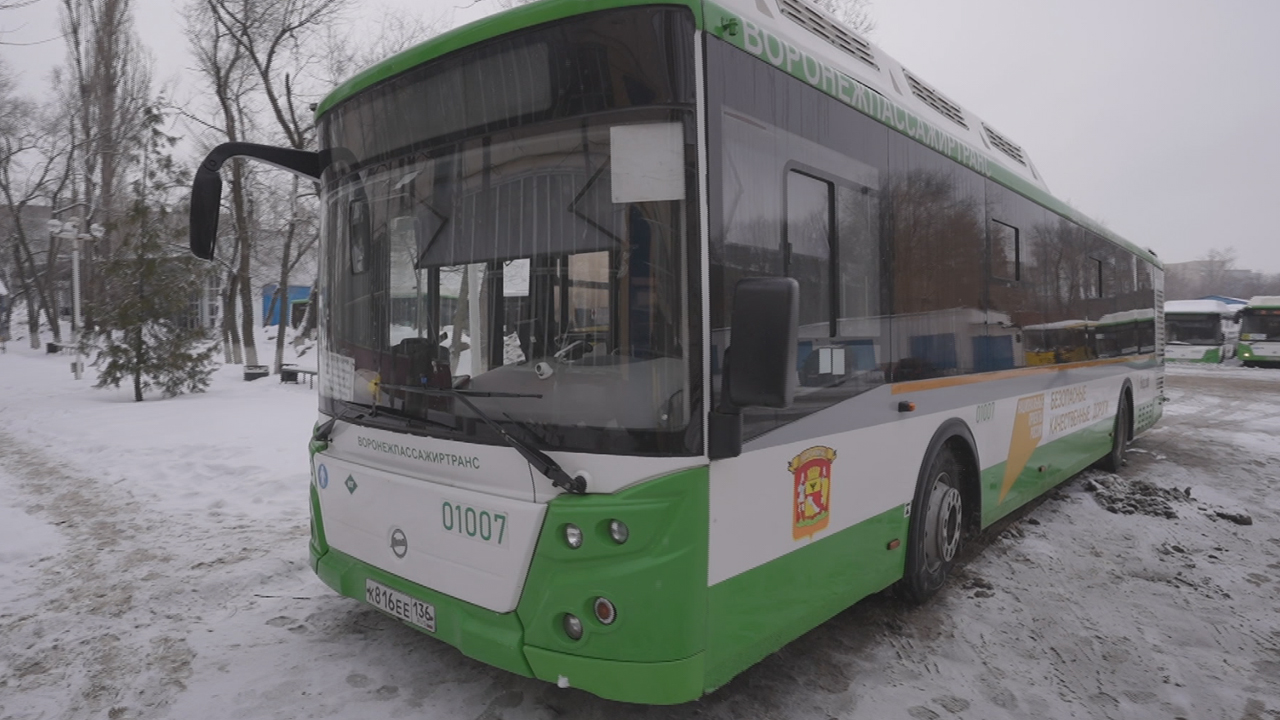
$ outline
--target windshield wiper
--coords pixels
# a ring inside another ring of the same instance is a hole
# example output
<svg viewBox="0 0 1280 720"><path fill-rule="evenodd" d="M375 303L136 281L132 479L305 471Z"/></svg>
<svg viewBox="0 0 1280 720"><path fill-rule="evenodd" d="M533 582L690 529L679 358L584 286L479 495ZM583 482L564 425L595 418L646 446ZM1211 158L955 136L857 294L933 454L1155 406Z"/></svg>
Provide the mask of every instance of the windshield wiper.
<svg viewBox="0 0 1280 720"><path fill-rule="evenodd" d="M398 409L375 405L366 410L363 406L359 411L354 410L349 407L343 407L338 414L317 427L313 434L313 441L328 442L337 420L357 421L364 420L372 421L378 418L393 418L401 423L406 427L418 427L433 426L456 432L457 428L442 422L428 418L422 418L409 415Z"/></svg>
<svg viewBox="0 0 1280 720"><path fill-rule="evenodd" d="M471 401L470 397L542 398L540 394L531 394L471 391L448 388L433 388L404 385L383 385L383 387L430 396L457 398L495 431L532 466L551 481L554 486L573 494L586 494L586 479L582 476L571 476L553 459L540 450L524 443L509 434L495 421L480 409Z"/></svg>
<svg viewBox="0 0 1280 720"><path fill-rule="evenodd" d="M403 385L381 384L380 387L396 390L415 392L426 395L439 396L460 396L494 398L542 398L543 394L478 391L462 389L432 388L412 385Z"/></svg>
<svg viewBox="0 0 1280 720"><path fill-rule="evenodd" d="M348 420L360 420L369 414L363 411L356 411L347 406L343 406L338 413L325 422L315 428L312 440L319 442L329 442L331 434L338 419Z"/></svg>

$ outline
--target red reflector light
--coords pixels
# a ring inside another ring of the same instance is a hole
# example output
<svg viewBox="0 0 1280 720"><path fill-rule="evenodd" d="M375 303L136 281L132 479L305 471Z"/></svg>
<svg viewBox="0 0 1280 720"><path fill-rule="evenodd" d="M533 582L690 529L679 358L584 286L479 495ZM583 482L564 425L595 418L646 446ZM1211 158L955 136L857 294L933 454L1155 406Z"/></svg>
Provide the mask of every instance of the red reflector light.
<svg viewBox="0 0 1280 720"><path fill-rule="evenodd" d="M594 603L594 611L597 618L602 624L607 625L612 624L616 618L616 610L612 603L605 598L599 596Z"/></svg>

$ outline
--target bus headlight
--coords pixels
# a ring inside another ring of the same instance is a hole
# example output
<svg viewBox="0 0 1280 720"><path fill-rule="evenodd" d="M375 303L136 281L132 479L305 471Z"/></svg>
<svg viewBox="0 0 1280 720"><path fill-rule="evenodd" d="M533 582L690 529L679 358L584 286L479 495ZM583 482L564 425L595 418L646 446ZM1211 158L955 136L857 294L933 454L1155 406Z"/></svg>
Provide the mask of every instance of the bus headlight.
<svg viewBox="0 0 1280 720"><path fill-rule="evenodd" d="M615 519L610 521L609 526L609 532L611 537L616 543L621 544L625 543L629 537L629 528L624 522Z"/></svg>
<svg viewBox="0 0 1280 720"><path fill-rule="evenodd" d="M563 620L563 627L564 631L569 638L575 641L581 639L583 632L583 626L580 620L575 616L571 614L565 614Z"/></svg>
<svg viewBox="0 0 1280 720"><path fill-rule="evenodd" d="M581 529L575 525L571 524L567 524L564 529L565 540L571 549L579 549L583 542L583 535Z"/></svg>

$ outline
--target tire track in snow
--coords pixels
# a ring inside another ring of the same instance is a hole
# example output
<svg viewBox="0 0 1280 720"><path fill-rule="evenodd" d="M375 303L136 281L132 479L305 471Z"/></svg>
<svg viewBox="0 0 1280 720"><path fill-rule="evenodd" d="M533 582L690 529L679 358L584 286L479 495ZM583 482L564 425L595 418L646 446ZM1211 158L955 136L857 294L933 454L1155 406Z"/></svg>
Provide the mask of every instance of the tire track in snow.
<svg viewBox="0 0 1280 720"><path fill-rule="evenodd" d="M187 643L181 589L165 579L176 574L175 557L164 550L174 527L120 488L84 476L0 430L0 471L10 474L23 497L18 504L60 529L66 538L66 550L44 565L31 591L42 599L37 612L18 616L0 616L0 660L6 668L1 686L5 696L66 708L63 717L147 717L168 704L190 676L193 653ZM24 714L12 699L0 707L0 715Z"/></svg>

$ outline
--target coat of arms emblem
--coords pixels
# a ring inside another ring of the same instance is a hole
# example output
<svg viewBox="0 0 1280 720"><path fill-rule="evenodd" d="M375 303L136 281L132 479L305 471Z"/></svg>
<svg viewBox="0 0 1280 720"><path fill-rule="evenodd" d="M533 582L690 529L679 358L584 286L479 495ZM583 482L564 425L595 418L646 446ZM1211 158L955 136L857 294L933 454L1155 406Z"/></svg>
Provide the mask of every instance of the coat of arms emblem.
<svg viewBox="0 0 1280 720"><path fill-rule="evenodd" d="M805 450L790 461L788 467L794 478L793 509L793 538L797 540L811 536L827 527L829 521L832 467L836 454L834 449L823 446L816 446Z"/></svg>

